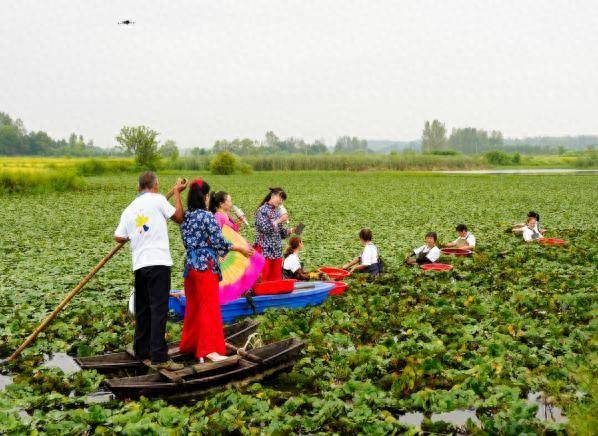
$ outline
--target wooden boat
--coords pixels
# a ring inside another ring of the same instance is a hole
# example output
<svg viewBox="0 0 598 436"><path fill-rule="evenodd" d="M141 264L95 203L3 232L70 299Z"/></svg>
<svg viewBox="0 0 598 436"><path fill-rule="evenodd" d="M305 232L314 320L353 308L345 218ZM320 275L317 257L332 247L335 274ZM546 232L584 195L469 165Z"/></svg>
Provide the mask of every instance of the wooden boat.
<svg viewBox="0 0 598 436"><path fill-rule="evenodd" d="M222 319L224 323L229 323L240 317L250 316L256 313L262 313L269 308L289 308L293 309L322 304L328 297L329 291L334 288L334 284L318 281L312 282L295 282L293 292L281 294L253 296L252 298L247 298L243 297L221 305ZM184 294L176 297L170 296L169 308L177 314L181 320L184 316L186 300ZM178 291L171 291L172 295Z"/></svg>
<svg viewBox="0 0 598 436"><path fill-rule="evenodd" d="M303 346L303 342L293 338L270 344L245 352L232 345L226 344L229 351L235 354L223 362L190 365L179 371L163 371L140 376L108 379L104 382L106 387L112 391L118 398L136 398L143 396L150 398L165 397L174 400L189 399L204 395L215 390L227 387L242 385L260 380L275 373L291 367L298 357Z"/></svg>
<svg viewBox="0 0 598 436"><path fill-rule="evenodd" d="M132 350L128 350L123 352L111 353L88 357L75 358L76 363L83 369L94 369L100 372L108 372L127 369L136 369L143 368L147 364L136 358ZM257 329L258 323L252 320L246 321L224 326L224 331L225 341L230 344L236 346L243 346L249 335ZM171 359L178 360L185 357L180 353L178 348L179 342L169 344L168 354Z"/></svg>

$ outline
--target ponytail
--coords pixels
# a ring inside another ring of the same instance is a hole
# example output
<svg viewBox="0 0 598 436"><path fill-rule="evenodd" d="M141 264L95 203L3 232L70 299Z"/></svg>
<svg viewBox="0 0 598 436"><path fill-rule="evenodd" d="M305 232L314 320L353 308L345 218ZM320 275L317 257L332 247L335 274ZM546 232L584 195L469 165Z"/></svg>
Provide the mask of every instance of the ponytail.
<svg viewBox="0 0 598 436"><path fill-rule="evenodd" d="M302 241L300 237L296 236L293 237L289 239L289 245L286 249L284 254L284 258L286 258L294 252L300 245Z"/></svg>
<svg viewBox="0 0 598 436"><path fill-rule="evenodd" d="M188 193L187 203L187 207L189 211L193 211L198 209L203 210L207 210L208 206L205 201L205 196L210 193L210 188L209 184L201 179L195 179L190 185Z"/></svg>
<svg viewBox="0 0 598 436"><path fill-rule="evenodd" d="M283 200L287 200L287 195L285 191L281 188L280 187L277 187L273 188L269 188L269 192L262 201L259 206L260 207L269 202L271 199L273 195L279 195Z"/></svg>

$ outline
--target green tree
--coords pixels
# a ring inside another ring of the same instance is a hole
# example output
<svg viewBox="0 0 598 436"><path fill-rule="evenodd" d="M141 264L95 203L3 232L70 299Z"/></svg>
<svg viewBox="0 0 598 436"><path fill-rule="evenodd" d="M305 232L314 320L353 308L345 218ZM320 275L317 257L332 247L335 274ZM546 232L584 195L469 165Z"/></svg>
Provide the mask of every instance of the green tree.
<svg viewBox="0 0 598 436"><path fill-rule="evenodd" d="M158 132L145 126L138 126L132 127L128 126L124 126L116 138L117 142L126 149L126 151L135 155L136 164L140 167L146 169L155 170L158 166L159 160L157 136L160 134Z"/></svg>
<svg viewBox="0 0 598 436"><path fill-rule="evenodd" d="M159 153L161 157L169 159L173 161L177 160L180 154L179 150L174 140L168 140L159 148Z"/></svg>
<svg viewBox="0 0 598 436"><path fill-rule="evenodd" d="M426 120L422 136L422 150L425 152L430 152L436 150L444 149L447 142L446 135L446 129L445 125L438 120L434 119L432 123Z"/></svg>

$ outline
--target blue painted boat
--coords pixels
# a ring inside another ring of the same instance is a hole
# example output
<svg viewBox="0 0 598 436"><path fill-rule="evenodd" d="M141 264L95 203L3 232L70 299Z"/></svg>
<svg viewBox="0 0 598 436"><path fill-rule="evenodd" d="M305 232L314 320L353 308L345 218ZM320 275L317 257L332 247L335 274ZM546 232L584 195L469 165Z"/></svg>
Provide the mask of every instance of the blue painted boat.
<svg viewBox="0 0 598 436"><path fill-rule="evenodd" d="M221 305L222 317L224 323L228 323L240 317L249 316L254 314L254 306L256 313L262 313L269 308L289 308L293 309L322 304L327 298L330 290L334 289L334 284L322 282L297 282L296 288L293 292L284 294L256 296L251 299L251 303L245 298L241 298ZM171 295L179 295L170 297L169 302L169 309L177 315L181 320L184 316L186 301L185 297L181 291L171 291ZM308 288L301 288L305 286L311 286Z"/></svg>

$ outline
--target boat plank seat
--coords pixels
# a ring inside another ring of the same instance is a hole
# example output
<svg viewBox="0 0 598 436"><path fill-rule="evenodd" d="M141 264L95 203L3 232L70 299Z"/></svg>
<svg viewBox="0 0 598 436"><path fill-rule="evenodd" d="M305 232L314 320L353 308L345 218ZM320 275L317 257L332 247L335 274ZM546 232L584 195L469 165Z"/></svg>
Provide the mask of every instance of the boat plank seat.
<svg viewBox="0 0 598 436"><path fill-rule="evenodd" d="M238 364L239 360L238 354L233 356L229 356L226 360L215 362L210 362L200 363L186 367L178 371L160 370L159 373L170 381L177 383L181 383L184 377L195 375L198 375L229 367Z"/></svg>

